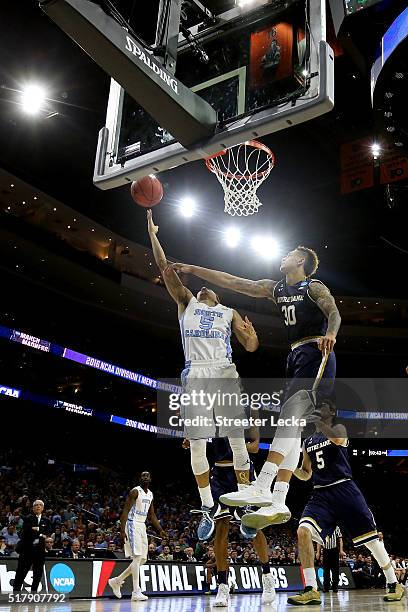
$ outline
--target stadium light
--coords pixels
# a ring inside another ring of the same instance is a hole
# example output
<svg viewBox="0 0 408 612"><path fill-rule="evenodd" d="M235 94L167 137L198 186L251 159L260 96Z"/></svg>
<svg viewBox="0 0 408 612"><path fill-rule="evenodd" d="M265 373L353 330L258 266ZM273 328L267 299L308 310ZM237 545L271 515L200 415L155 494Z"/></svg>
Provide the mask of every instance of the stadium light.
<svg viewBox="0 0 408 612"><path fill-rule="evenodd" d="M46 94L45 89L38 85L32 84L25 87L22 92L22 104L23 110L27 113L32 115L36 114L40 111L44 104L46 98Z"/></svg>
<svg viewBox="0 0 408 612"><path fill-rule="evenodd" d="M381 148L379 144L377 143L373 143L371 147L372 150L372 154L374 158L378 158L380 154L381 150Z"/></svg>
<svg viewBox="0 0 408 612"><path fill-rule="evenodd" d="M279 253L279 247L277 242L274 238L266 236L256 236L251 240L251 245L254 251L258 253L262 258L267 260L271 260L277 257Z"/></svg>
<svg viewBox="0 0 408 612"><path fill-rule="evenodd" d="M187 218L189 218L193 216L195 211L196 205L195 201L191 198L187 197L181 200L180 205L180 211L183 216Z"/></svg>
<svg viewBox="0 0 408 612"><path fill-rule="evenodd" d="M255 0L237 0L237 3L240 8L244 8L248 7L255 2L253 1Z"/></svg>
<svg viewBox="0 0 408 612"><path fill-rule="evenodd" d="M241 238L241 234L240 230L234 227L229 227L225 232L224 236L225 242L228 247L232 248L236 247L239 243Z"/></svg>

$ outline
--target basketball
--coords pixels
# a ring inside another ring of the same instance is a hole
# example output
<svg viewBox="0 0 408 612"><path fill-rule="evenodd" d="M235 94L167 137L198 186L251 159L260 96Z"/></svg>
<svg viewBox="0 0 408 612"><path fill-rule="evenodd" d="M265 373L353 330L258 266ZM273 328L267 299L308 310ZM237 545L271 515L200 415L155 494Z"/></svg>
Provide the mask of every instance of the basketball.
<svg viewBox="0 0 408 612"><path fill-rule="evenodd" d="M131 194L134 201L140 206L148 208L156 205L163 199L163 187L160 180L153 176L150 175L143 177L137 181L132 182L131 189Z"/></svg>

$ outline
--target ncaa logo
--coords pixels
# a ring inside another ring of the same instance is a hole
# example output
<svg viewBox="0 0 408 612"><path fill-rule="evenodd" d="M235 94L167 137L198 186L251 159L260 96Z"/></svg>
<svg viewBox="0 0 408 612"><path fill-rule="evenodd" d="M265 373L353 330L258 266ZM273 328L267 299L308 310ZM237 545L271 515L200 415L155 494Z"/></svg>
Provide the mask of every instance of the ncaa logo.
<svg viewBox="0 0 408 612"><path fill-rule="evenodd" d="M69 593L74 589L75 585L75 576L73 572L69 566L62 563L58 563L51 568L50 574L50 578L51 584L55 591L62 593Z"/></svg>

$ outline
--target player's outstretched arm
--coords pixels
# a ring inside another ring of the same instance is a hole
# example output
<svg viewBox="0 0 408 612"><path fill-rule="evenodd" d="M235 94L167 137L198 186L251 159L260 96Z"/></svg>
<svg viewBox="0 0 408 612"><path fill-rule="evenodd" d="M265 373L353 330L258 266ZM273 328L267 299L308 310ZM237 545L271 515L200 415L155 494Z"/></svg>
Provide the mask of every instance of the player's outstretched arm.
<svg viewBox="0 0 408 612"><path fill-rule="evenodd" d="M341 317L334 298L327 287L320 282L315 282L311 281L309 288L309 295L314 300L328 320L328 326L326 334L319 342L319 348L323 353L327 351L329 353L333 351L337 336L341 323Z"/></svg>
<svg viewBox="0 0 408 612"><path fill-rule="evenodd" d="M153 253L156 263L159 268L168 291L179 307L179 315L181 315L193 295L181 282L176 272L169 268L167 260L163 249L158 239L157 234L159 228L154 223L150 208L147 212L147 216L148 230L151 241Z"/></svg>
<svg viewBox="0 0 408 612"><path fill-rule="evenodd" d="M126 524L130 510L134 504L138 496L138 492L137 488L133 488L130 492L127 498L120 518L121 530L121 537L124 542L126 539L126 535L125 530Z"/></svg>
<svg viewBox="0 0 408 612"><path fill-rule="evenodd" d="M150 522L159 535L163 538L166 538L167 536L166 532L163 529L156 515L154 508L153 501L150 505L148 512L147 518Z"/></svg>
<svg viewBox="0 0 408 612"><path fill-rule="evenodd" d="M232 325L232 329L236 337L240 343L248 352L252 352L256 351L259 346L258 338L255 330L251 322L246 316L244 321L237 311L234 310L233 313Z"/></svg>
<svg viewBox="0 0 408 612"><path fill-rule="evenodd" d="M273 299L273 291L277 281L265 279L256 281L242 278L223 272L192 265L181 263L177 263L172 265L177 272L189 273L217 286L258 298L269 298Z"/></svg>
<svg viewBox="0 0 408 612"><path fill-rule="evenodd" d="M306 481L312 477L312 466L310 458L305 449L303 447L303 458L301 467L297 468L294 472L294 474L298 479Z"/></svg>
<svg viewBox="0 0 408 612"><path fill-rule="evenodd" d="M154 223L152 215L152 211L149 209L147 212L147 217L148 231L152 246L153 253L155 261L158 267L161 272L167 267L167 260L163 249L158 239L157 235L159 228Z"/></svg>

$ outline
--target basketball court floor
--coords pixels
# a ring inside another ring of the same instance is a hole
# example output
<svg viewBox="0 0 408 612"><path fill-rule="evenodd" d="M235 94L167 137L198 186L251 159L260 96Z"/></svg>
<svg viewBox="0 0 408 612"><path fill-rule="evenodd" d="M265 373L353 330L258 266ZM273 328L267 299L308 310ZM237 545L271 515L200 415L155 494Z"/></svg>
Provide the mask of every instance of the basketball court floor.
<svg viewBox="0 0 408 612"><path fill-rule="evenodd" d="M24 611L46 612L50 611L57 612L198 612L211 610L214 600L214 596L199 596L195 597L183 596L177 597L165 596L163 597L153 597L145 602L132 602L128 599L117 600L111 599L87 600L70 600L65 603L20 605L0 604L0 612ZM337 594L322 595L322 610L329 610L333 612L345 611L362 612L381 612L385 610L391 610L395 612L407 610L407 597L403 598L402 602L388 603L383 601L384 590L363 590L361 591L344 591ZM236 612L240 611L250 612L261 609L265 612L278 612L297 608L286 604L288 594L279 593L274 605L262 606L261 601L261 594L255 594L231 595L229 610ZM311 609L318 609L316 605ZM306 606L308 610L312 606Z"/></svg>

